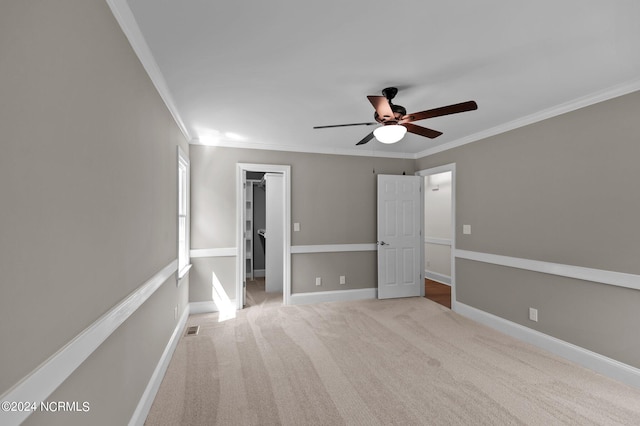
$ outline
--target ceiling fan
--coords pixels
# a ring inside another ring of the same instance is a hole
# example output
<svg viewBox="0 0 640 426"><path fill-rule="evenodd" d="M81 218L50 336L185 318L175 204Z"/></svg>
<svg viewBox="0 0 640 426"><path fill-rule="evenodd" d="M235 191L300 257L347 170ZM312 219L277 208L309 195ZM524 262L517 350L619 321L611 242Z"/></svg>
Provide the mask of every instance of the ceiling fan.
<svg viewBox="0 0 640 426"><path fill-rule="evenodd" d="M419 112L408 114L403 106L392 104L392 99L396 96L398 89L394 87L389 87L382 90L382 96L366 96L375 109L374 122L370 122L334 125L320 126L313 127L316 129L353 126L383 124L362 139L356 145L366 144L374 137L383 143L395 143L402 139L407 131L415 134L433 139L440 136L442 132L413 124L412 122L430 118L474 110L478 108L476 101L469 101Z"/></svg>

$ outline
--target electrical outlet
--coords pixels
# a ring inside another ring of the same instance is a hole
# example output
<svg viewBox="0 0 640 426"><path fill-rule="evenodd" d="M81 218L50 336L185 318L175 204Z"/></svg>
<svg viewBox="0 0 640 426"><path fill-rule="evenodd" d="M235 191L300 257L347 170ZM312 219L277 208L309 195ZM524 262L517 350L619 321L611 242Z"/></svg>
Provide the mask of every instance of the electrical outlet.
<svg viewBox="0 0 640 426"><path fill-rule="evenodd" d="M322 280L321 277L316 277L316 278L315 282L316 286L320 286L322 284Z"/></svg>
<svg viewBox="0 0 640 426"><path fill-rule="evenodd" d="M339 280L339 284L343 285L346 284L346 277L344 276L340 276Z"/></svg>
<svg viewBox="0 0 640 426"><path fill-rule="evenodd" d="M294 225L294 232L299 232L300 230L300 223L296 223L292 224Z"/></svg>
<svg viewBox="0 0 640 426"><path fill-rule="evenodd" d="M463 234L471 234L471 225L463 225Z"/></svg>
<svg viewBox="0 0 640 426"><path fill-rule="evenodd" d="M529 319L532 321L537 322L538 320L538 310L533 308L529 308Z"/></svg>

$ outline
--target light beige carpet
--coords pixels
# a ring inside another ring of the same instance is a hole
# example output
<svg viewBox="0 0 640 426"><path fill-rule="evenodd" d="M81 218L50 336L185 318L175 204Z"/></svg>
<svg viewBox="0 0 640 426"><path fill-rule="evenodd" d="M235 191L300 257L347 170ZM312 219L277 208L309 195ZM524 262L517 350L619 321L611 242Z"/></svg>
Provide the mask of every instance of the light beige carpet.
<svg viewBox="0 0 640 426"><path fill-rule="evenodd" d="M535 425L640 425L640 391L602 376L466 319L425 298L379 300L283 307L263 299L259 305L241 311L235 319L219 322L216 314L195 315L189 319L189 325L200 325L200 335L181 339L147 420L146 425Z"/></svg>

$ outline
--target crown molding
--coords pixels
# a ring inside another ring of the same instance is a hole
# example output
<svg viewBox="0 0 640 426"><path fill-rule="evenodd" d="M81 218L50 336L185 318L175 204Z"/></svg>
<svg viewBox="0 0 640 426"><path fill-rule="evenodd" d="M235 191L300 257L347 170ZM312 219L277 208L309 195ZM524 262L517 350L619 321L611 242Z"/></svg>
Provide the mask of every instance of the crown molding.
<svg viewBox="0 0 640 426"><path fill-rule="evenodd" d="M164 102L179 128L187 141L190 141L191 137L179 113L162 72L161 72L129 6L126 0L106 0L114 16L133 49Z"/></svg>
<svg viewBox="0 0 640 426"><path fill-rule="evenodd" d="M253 142L234 141L222 139L212 142L203 142L196 138L188 142L192 145L211 146L215 147L232 148L262 150L283 151L290 152L309 153L335 155L357 156L389 158L412 159L416 159L415 154L409 153L375 151L351 149L305 147L289 145L282 145L264 144Z"/></svg>
<svg viewBox="0 0 640 426"><path fill-rule="evenodd" d="M457 140L440 145L420 152L415 154L414 158L418 159L461 146L503 133L576 110L601 102L631 93L640 90L640 79L635 79L575 99L511 121Z"/></svg>
<svg viewBox="0 0 640 426"><path fill-rule="evenodd" d="M165 79L144 37L126 0L105 0L114 16L164 102L187 141L193 145L216 146L220 147L267 150L308 153L359 156L389 158L416 159L415 153L398 153L373 151L369 152L353 149L342 149L303 147L288 145L269 145L223 139L210 143L201 142L196 138L191 137L179 113Z"/></svg>
<svg viewBox="0 0 640 426"><path fill-rule="evenodd" d="M222 140L211 143L202 143L197 139L192 139L190 143L196 145L218 146L223 147L270 150L326 154L347 155L392 158L417 159L432 155L478 141L525 126L551 118L640 90L640 79L636 79L602 90L598 91L514 120L468 136L449 142L415 153L404 153L375 151L369 152L351 149L342 149L307 147L301 147L286 145L264 145L257 143L242 142L226 140Z"/></svg>
<svg viewBox="0 0 640 426"><path fill-rule="evenodd" d="M366 152L362 150L329 148L305 147L289 145L276 145L226 140L222 140L211 143L204 143L195 138L191 137L180 115L164 78L126 0L106 0L113 14L160 95L181 131L190 144L221 147L326 154L405 159L418 159L458 147L566 113L620 96L640 90L640 79L631 80L540 111L465 137L430 148L416 153L386 152L378 151Z"/></svg>

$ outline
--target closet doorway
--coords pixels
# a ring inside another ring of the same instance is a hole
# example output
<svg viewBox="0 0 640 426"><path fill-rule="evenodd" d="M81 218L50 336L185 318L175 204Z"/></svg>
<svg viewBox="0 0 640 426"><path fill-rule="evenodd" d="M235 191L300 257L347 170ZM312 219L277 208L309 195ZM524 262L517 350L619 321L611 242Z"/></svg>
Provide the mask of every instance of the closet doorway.
<svg viewBox="0 0 640 426"><path fill-rule="evenodd" d="M238 310L247 305L247 284L264 286L262 291L272 299L274 295L281 298L283 304L288 304L291 292L290 271L290 166L282 165L250 164L237 164L237 235L238 243L236 297Z"/></svg>

